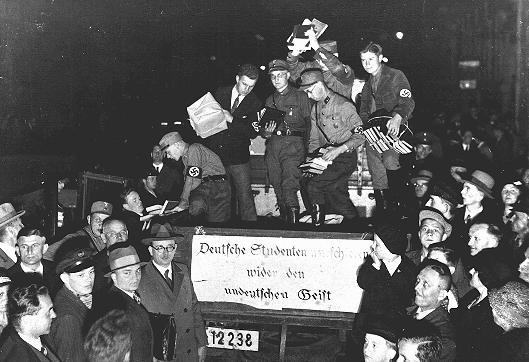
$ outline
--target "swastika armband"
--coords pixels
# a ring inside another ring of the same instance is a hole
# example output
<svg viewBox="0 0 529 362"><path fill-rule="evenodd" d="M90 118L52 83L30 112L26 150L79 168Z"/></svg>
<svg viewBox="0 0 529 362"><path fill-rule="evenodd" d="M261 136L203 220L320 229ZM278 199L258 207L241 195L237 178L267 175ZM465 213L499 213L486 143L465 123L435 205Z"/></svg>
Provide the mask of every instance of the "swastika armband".
<svg viewBox="0 0 529 362"><path fill-rule="evenodd" d="M403 88L402 90L401 88L400 94L399 92L400 97L405 98L411 98L411 91L409 89Z"/></svg>
<svg viewBox="0 0 529 362"><path fill-rule="evenodd" d="M190 176L189 177L201 179L202 177L202 170L200 167L196 166L188 166L186 172L186 176Z"/></svg>

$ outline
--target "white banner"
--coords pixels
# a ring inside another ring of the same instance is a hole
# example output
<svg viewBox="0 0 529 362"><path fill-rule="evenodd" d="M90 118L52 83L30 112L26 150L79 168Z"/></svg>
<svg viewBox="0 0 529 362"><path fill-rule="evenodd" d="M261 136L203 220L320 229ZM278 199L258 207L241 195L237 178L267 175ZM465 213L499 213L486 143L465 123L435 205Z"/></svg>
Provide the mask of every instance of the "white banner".
<svg viewBox="0 0 529 362"><path fill-rule="evenodd" d="M212 235L194 235L192 245L192 279L198 300L213 302L236 302L263 309L274 309L279 310L284 308L347 312L357 312L361 302L363 290L357 285L357 272L372 244L372 240L316 239Z"/></svg>

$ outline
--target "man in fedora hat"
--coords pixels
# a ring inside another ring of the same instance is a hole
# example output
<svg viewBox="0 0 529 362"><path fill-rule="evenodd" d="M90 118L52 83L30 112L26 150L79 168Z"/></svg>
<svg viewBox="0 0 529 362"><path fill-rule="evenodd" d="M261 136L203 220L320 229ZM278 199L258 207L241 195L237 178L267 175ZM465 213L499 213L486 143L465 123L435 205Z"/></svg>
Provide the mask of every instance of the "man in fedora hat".
<svg viewBox="0 0 529 362"><path fill-rule="evenodd" d="M463 177L463 187L461 194L463 201L463 207L456 210L452 225L455 237L450 239L448 247L452 248L463 257L469 256L468 241L468 233L471 226L476 223L486 223L498 225L501 220L500 211L488 204L484 203L484 199L493 199L492 190L495 184L494 178L489 174L480 170L475 170L470 177Z"/></svg>
<svg viewBox="0 0 529 362"><path fill-rule="evenodd" d="M272 85L275 89L274 93L266 99L265 106L285 112L284 116L280 119L268 122L263 131L263 137L267 139L265 155L265 162L270 180L274 190L282 219L288 223L294 223L298 221L299 215L299 203L297 193L300 189L301 170L297 167L305 160L306 150L306 142L310 125L310 103L306 94L289 84L290 75L288 63L280 58L270 61L268 71Z"/></svg>
<svg viewBox="0 0 529 362"><path fill-rule="evenodd" d="M0 268L8 269L14 265L18 260L15 249L18 233L24 226L20 218L25 214L24 210L17 212L11 203L5 203L0 205Z"/></svg>
<svg viewBox="0 0 529 362"><path fill-rule="evenodd" d="M99 298L94 306L96 316L101 317L111 310L116 309L124 311L130 324L131 328L132 347L130 357L130 362L144 362L153 360L153 336L148 313L142 303L137 291L141 278L141 267L147 262L141 262L133 246L121 243L117 243L109 248L108 258L109 262L110 272L104 275L111 278L113 285L107 293Z"/></svg>
<svg viewBox="0 0 529 362"><path fill-rule="evenodd" d="M231 215L231 189L228 182L225 169L219 156L203 145L198 143L187 144L178 132L171 132L164 135L159 142L160 147L166 152L167 157L176 161L182 160L185 170L185 181L179 204L175 210L181 211L188 209L193 223L209 222L214 223L220 223L227 222Z"/></svg>
<svg viewBox="0 0 529 362"><path fill-rule="evenodd" d="M86 356L83 347L84 326L87 320L87 316L92 307L92 295L95 273L94 269L93 248L80 248L73 245L65 245L58 251L56 272L64 284L57 294L54 300L54 308L57 316L52 323L49 336L57 354L63 361L86 361Z"/></svg>
<svg viewBox="0 0 529 362"><path fill-rule="evenodd" d="M192 284L188 267L173 260L179 243L183 241L183 235L173 237L159 237L142 240L148 246L152 259L142 270L142 277L138 288L138 292L147 311L153 314L161 314L167 316L173 315L176 337L165 356L156 346L162 345L160 340L154 342L155 347L154 356L160 360L183 361L205 361L207 340L204 323L199 305ZM153 330L155 336L161 339L161 335Z"/></svg>
<svg viewBox="0 0 529 362"><path fill-rule="evenodd" d="M349 196L348 187L348 179L356 168L357 162L357 156L356 149L365 142L365 138L361 131L356 130L362 123L353 104L328 88L324 81L323 74L320 69L309 69L302 72L300 88L313 100L317 102L312 106L311 117L311 125L308 149L309 153L321 152L324 160L332 162L322 173L307 179L307 190L311 205L312 223L319 226L324 223L326 210L343 215L345 220L350 220L358 216L356 209Z"/></svg>

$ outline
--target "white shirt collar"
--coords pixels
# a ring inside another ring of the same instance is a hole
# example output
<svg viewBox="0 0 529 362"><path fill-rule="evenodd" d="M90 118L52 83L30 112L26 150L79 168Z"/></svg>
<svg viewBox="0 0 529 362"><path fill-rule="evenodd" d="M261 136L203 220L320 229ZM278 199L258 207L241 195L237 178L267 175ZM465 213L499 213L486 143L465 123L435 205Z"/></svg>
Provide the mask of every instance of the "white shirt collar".
<svg viewBox="0 0 529 362"><path fill-rule="evenodd" d="M419 307L418 307L415 318L419 320L423 319L424 318L429 314L435 310L435 308L431 309L423 310Z"/></svg>
<svg viewBox="0 0 529 362"><path fill-rule="evenodd" d="M41 275L43 275L43 266L42 262L41 262L36 270L34 270L22 263L20 265L24 273L38 273Z"/></svg>
<svg viewBox="0 0 529 362"><path fill-rule="evenodd" d="M10 245L6 244L7 243L0 242L0 249L2 249L8 257L14 261L16 263L18 259L17 255L16 254L15 248Z"/></svg>
<svg viewBox="0 0 529 362"><path fill-rule="evenodd" d="M172 264L168 264L170 265L168 267L164 267L160 265L159 265L153 261L152 262L155 267L160 273L163 277L166 270L169 270L169 275L172 280Z"/></svg>
<svg viewBox="0 0 529 362"><path fill-rule="evenodd" d="M470 219L472 219L483 211L483 205L481 205L480 208L477 209L472 211L471 213L468 209L469 208L465 208L465 213L464 220L466 220L470 215Z"/></svg>
<svg viewBox="0 0 529 362"><path fill-rule="evenodd" d="M152 164L155 169L158 170L159 173L162 169L164 165L162 161L161 163L156 165L157 164L152 163L154 164Z"/></svg>
<svg viewBox="0 0 529 362"><path fill-rule="evenodd" d="M398 268L402 260L401 256L399 256L392 261L387 263L384 261L383 261L390 275L392 276Z"/></svg>
<svg viewBox="0 0 529 362"><path fill-rule="evenodd" d="M235 85L232 89L231 96L230 108L232 106L236 98L239 97L239 105L240 105L245 97L245 96L239 94L236 89L236 87Z"/></svg>
<svg viewBox="0 0 529 362"><path fill-rule="evenodd" d="M23 340L34 348L39 351L41 351L42 346L42 342L40 338L35 338L28 336L24 335L17 331L18 334L22 340Z"/></svg>

